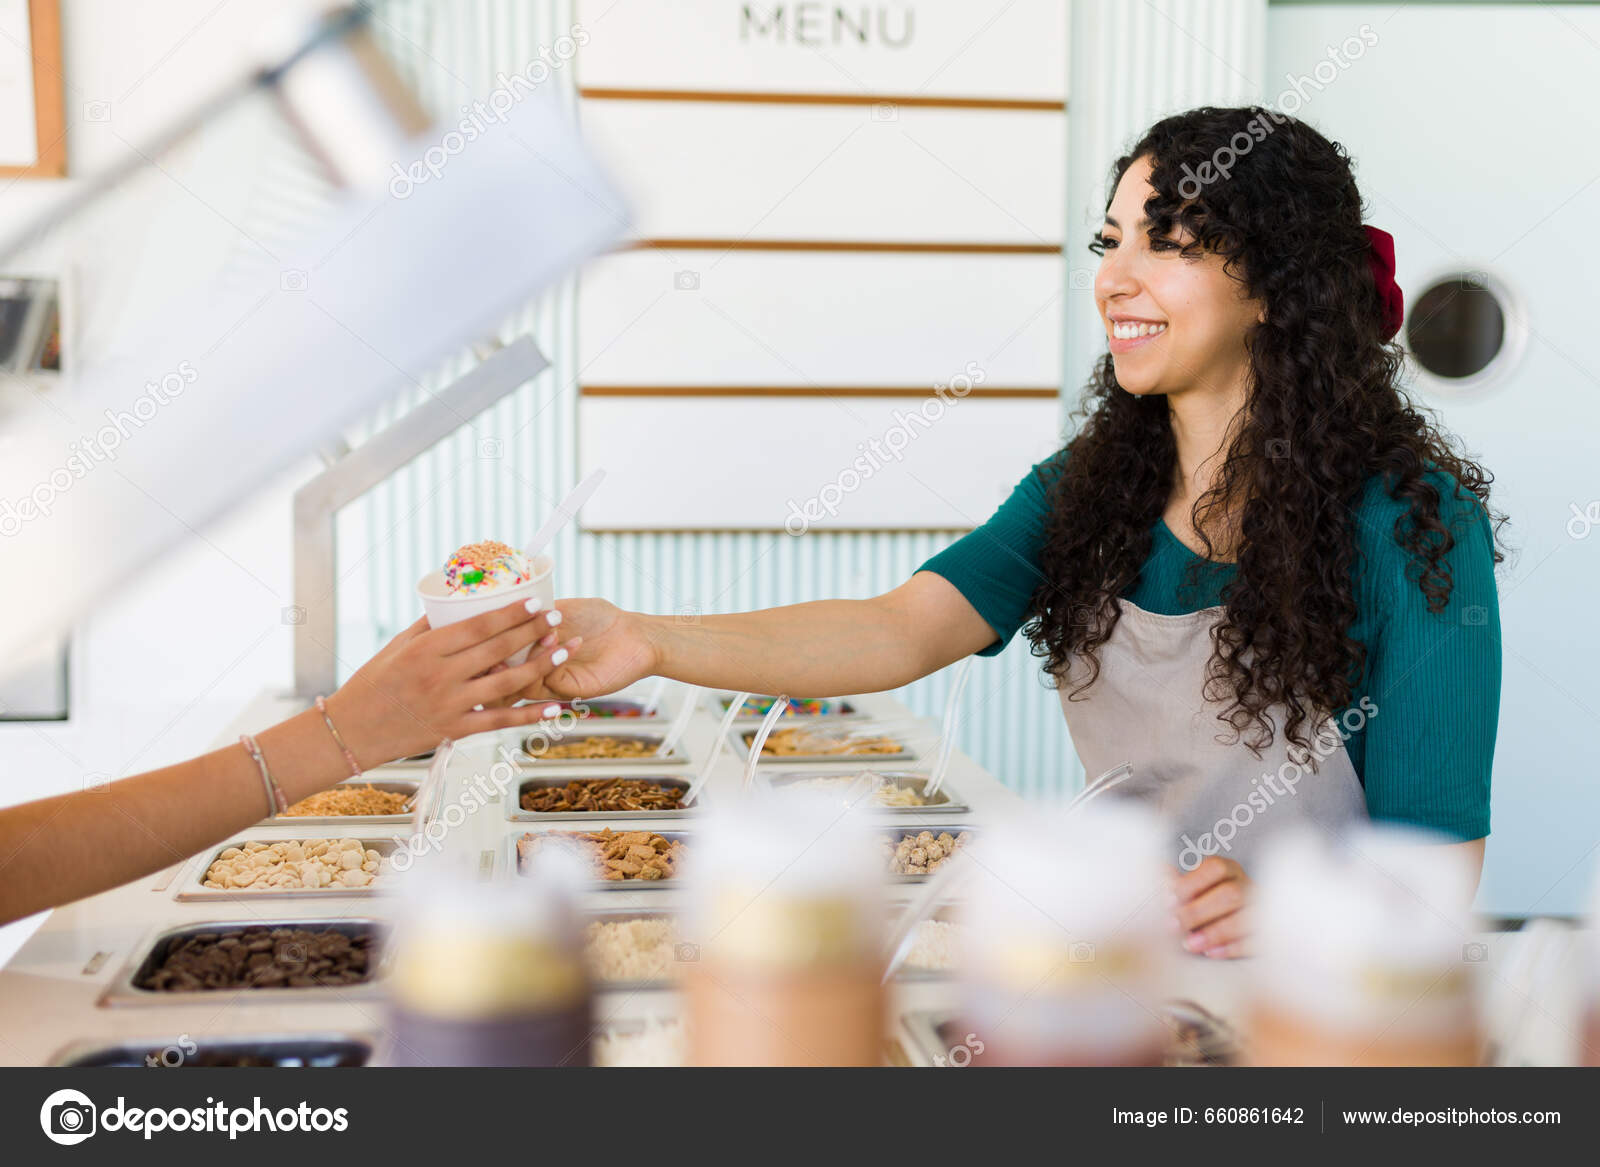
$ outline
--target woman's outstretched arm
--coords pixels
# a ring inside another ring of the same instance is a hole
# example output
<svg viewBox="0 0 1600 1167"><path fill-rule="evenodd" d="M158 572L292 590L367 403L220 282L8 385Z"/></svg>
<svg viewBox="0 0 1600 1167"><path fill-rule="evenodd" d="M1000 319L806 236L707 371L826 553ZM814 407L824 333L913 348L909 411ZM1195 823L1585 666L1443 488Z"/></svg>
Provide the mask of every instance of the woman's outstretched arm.
<svg viewBox="0 0 1600 1167"><path fill-rule="evenodd" d="M564 599L557 602L572 652L571 659L522 694L527 698L590 697L613 692L643 677L657 675L707 687L819 697L893 689L934 672L993 643L997 635L956 588L937 573L920 572L894 590L866 600L828 600L735 614L698 616L692 619L629 612L600 599Z"/></svg>

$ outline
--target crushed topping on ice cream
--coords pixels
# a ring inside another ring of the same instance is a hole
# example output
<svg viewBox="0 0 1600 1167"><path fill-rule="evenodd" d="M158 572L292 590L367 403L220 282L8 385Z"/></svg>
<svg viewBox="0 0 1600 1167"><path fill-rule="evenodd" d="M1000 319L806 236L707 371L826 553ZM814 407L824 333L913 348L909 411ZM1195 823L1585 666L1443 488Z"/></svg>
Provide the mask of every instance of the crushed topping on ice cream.
<svg viewBox="0 0 1600 1167"><path fill-rule="evenodd" d="M444 567L445 583L449 592L471 594L525 583L535 575L532 564L522 552L502 542L489 540L463 546L452 555Z"/></svg>

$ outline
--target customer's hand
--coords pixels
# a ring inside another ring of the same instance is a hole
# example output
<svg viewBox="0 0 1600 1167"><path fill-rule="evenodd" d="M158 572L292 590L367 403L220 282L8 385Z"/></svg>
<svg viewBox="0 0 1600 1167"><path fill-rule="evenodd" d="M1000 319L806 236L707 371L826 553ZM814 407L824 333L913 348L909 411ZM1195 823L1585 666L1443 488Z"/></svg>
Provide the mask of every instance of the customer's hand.
<svg viewBox="0 0 1600 1167"><path fill-rule="evenodd" d="M554 610L560 613L559 631L566 654L553 668L519 693L522 698L537 701L596 697L619 690L658 671L660 663L656 644L648 632L646 618L598 598L568 598L555 601Z"/></svg>
<svg viewBox="0 0 1600 1167"><path fill-rule="evenodd" d="M534 723L542 718L544 706L501 707L523 690L537 687L550 671L557 648L539 643L522 666L496 667L507 658L556 632L545 611L529 612L521 601L435 630L424 617L395 637L328 699L329 715L364 769L433 749L442 739L458 739L486 731Z"/></svg>
<svg viewBox="0 0 1600 1167"><path fill-rule="evenodd" d="M1246 955L1248 938L1244 911L1251 891L1251 881L1236 861L1213 855L1205 858L1191 871L1178 875L1174 883L1177 920L1183 934L1183 946L1190 952L1216 958L1230 958Z"/></svg>

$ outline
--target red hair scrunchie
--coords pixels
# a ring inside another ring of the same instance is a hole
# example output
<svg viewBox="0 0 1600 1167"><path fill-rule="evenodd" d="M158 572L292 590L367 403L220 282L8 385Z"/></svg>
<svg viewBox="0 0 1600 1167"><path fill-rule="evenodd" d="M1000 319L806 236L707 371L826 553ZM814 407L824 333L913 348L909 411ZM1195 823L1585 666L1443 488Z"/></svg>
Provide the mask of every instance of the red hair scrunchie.
<svg viewBox="0 0 1600 1167"><path fill-rule="evenodd" d="M1369 244L1369 262L1379 298L1382 324L1385 340L1390 340L1398 333L1404 318L1404 295L1395 280L1395 254L1393 237L1388 232L1367 224L1365 228Z"/></svg>

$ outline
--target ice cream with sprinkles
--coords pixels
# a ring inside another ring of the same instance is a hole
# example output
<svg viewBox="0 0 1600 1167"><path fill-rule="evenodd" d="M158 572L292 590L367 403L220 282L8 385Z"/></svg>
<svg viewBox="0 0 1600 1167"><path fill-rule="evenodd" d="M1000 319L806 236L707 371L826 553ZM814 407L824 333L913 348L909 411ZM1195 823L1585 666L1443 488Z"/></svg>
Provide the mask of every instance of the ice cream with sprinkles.
<svg viewBox="0 0 1600 1167"><path fill-rule="evenodd" d="M534 573L533 565L521 551L499 541L488 540L462 546L452 555L444 567L445 584L448 591L457 594L470 594L519 585L531 579Z"/></svg>

